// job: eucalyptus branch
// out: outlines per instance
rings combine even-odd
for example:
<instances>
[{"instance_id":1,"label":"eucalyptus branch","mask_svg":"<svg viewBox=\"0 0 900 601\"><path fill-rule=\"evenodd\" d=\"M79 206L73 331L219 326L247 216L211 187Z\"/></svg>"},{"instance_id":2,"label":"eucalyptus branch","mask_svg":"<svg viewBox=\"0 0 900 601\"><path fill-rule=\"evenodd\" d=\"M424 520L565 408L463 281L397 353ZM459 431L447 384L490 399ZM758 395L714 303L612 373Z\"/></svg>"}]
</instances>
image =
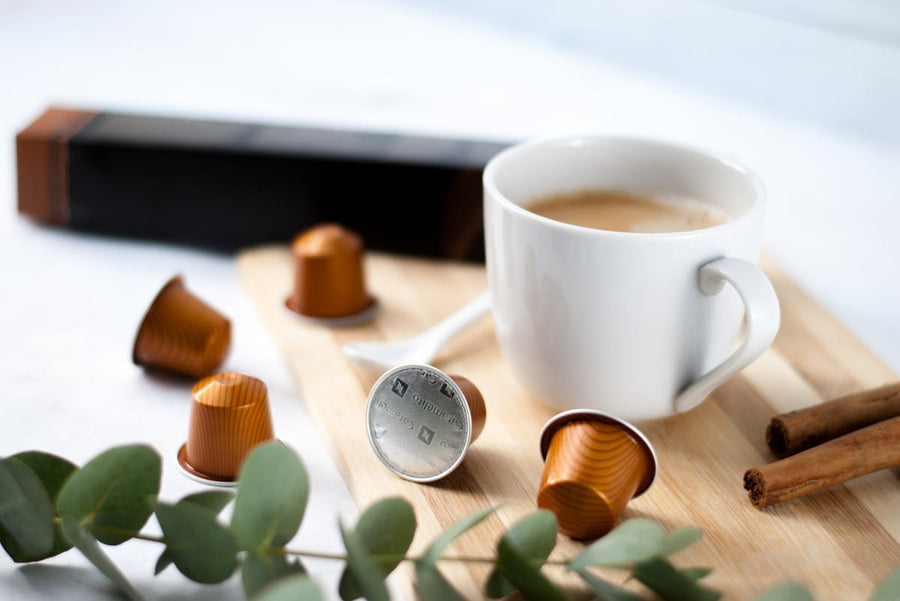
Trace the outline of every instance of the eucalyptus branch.
<instances>
[{"instance_id":1,"label":"eucalyptus branch","mask_svg":"<svg viewBox=\"0 0 900 601\"><path fill-rule=\"evenodd\" d=\"M270 555L287 555L302 558L320 559L347 562L348 558L347 554L295 549L266 545L259 551L263 554ZM166 539L162 537L88 522L84 525L85 529L94 534L112 534L128 538L166 545ZM474 563L492 565L496 564L496 557L455 555L441 555L436 560L440 562ZM423 560L424 555L388 554L372 554L371 557L377 562L418 562ZM568 566L573 558L565 559L549 559L543 564L563 567ZM54 523L58 525L63 521L60 517L53 517ZM541 562L533 561L534 567L540 567Z\"/></svg>"},{"instance_id":2,"label":"eucalyptus branch","mask_svg":"<svg viewBox=\"0 0 900 601\"><path fill-rule=\"evenodd\" d=\"M161 467L159 455L149 447L139 444L109 449L80 468L65 459L40 452L22 453L0 460L0 543L14 562L37 562L75 547L130 598L139 601L143 598L103 551L101 544L119 544L134 538L164 546L156 565L156 574L173 565L189 579L202 583L222 582L239 569L245 596L253 601L321 600L321 592L307 574L302 559L334 560L346 564L338 592L344 601L363 597L372 601L389 600L385 579L402 561L414 564L416 589L423 600L464 600L437 568L440 563L482 564L494 567L484 587L487 595L498 599L518 590L526 600L565 600L570 597L543 573L546 565L574 572L603 599L637 601L644 597L599 578L590 568L605 567L620 569L664 600L715 601L721 595L701 582L712 571L706 568L677 568L668 558L699 540L703 533L691 526L667 532L657 523L643 519L627 521L573 557L548 559L557 542L556 518L546 510L527 514L503 533L492 556L444 553L458 537L484 521L494 510L488 508L460 519L435 538L421 555L408 553L418 524L411 504L400 498L382 499L364 510L353 527L340 525L346 553L285 548L297 533L305 513L309 489L305 468L297 455L282 443L272 442L258 446L244 462L236 493L216 490L192 494L173 504L158 501ZM757 601L809 601L811 595L799 584L785 584L766 591ZM881 582L872 599L900 599L900 568ZM154 513L163 532L162 537L140 532ZM234 503L230 524L220 523L218 513L229 503Z\"/></svg>"}]
</instances>

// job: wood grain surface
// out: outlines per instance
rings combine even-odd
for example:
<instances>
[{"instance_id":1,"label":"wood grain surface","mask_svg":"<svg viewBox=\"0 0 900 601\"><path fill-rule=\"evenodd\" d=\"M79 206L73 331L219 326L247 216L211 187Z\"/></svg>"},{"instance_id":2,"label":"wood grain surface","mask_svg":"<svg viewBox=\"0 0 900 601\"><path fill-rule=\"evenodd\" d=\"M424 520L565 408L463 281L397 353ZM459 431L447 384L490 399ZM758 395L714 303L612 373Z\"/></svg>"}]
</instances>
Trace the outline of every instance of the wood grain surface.
<instances>
[{"instance_id":1,"label":"wood grain surface","mask_svg":"<svg viewBox=\"0 0 900 601\"><path fill-rule=\"evenodd\" d=\"M773 415L897 379L896 375L773 265L765 266L781 301L783 323L773 348L689 413L637 424L654 444L659 458L659 475L651 489L626 507L624 518L647 517L671 529L693 523L706 532L701 541L673 558L677 565L714 567L706 583L725 592L725 599L749 599L776 583L791 579L805 583L819 599L866 599L879 581L900 564L900 470L887 470L761 511L752 507L741 484L745 469L773 460L764 441L765 426ZM319 427L354 498L361 508L384 496L401 495L413 503L419 520L414 549L422 549L444 528L462 516L489 505L498 506L496 514L455 543L451 553L491 555L501 531L534 509L543 467L539 446L539 431L555 411L539 402L516 382L501 358L489 316L452 341L433 362L438 368L470 378L482 390L487 406L487 422L483 433L459 469L444 480L426 485L401 480L386 469L372 453L365 433L364 407L374 377L357 372L341 355L341 346L349 341L399 339L416 334L478 295L486 286L485 270L478 266L370 254L366 260L368 287L381 303L381 311L372 323L349 329L326 329L299 320L283 307L292 286L293 267L288 247L266 247L245 252L238 260L241 278L291 368L305 405ZM440 567L469 599L481 598L487 567L445 562ZM589 596L585 588L559 568L547 568L549 576L581 597ZM414 598L410 568L403 566L393 580L409 599ZM561 535L554 557L571 557L583 546ZM606 571L601 574L621 583L622 572Z\"/></svg>"}]
</instances>

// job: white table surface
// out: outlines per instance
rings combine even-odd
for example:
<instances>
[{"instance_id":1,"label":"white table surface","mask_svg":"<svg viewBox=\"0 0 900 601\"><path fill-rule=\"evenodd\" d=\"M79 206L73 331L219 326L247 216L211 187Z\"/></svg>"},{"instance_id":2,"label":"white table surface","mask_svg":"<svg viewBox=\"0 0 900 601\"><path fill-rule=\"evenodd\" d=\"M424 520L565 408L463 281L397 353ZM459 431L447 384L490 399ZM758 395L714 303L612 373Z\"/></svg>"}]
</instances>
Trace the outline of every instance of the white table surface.
<instances>
[{"instance_id":1,"label":"white table surface","mask_svg":"<svg viewBox=\"0 0 900 601\"><path fill-rule=\"evenodd\" d=\"M173 500L199 487L177 473L175 455L186 434L190 394L185 382L149 377L129 361L135 329L153 294L173 273L184 273L188 287L233 319L234 343L226 368L255 375L268 383L277 435L300 451L310 471L313 489L306 520L292 547L338 550L337 515L353 515L355 508L303 406L303 401L238 282L232 257L155 244L86 236L38 227L15 213L14 134L52 102L85 107L204 117L506 139L584 132L628 133L680 141L738 158L758 171L770 190L766 248L792 275L894 368L900 371L900 235L900 118L893 100L900 97L899 13L879 0L868 1L872 18L852 21L849 34L800 22L731 11L732 2L683 2L684 14L650 0L639 4L657 18L646 28L637 9L571 0L554 20L540 2L500 3L489 11L466 3L336 0L327 3L214 1L133 3L0 0L0 377L5 395L0 406L0 456L36 447L83 462L113 444L149 441L164 456L162 499ZM37 565L21 567L0 555L0 599L115 599L112 586L74 551ZM108 552L149 600L241 598L238 579L213 587L194 585L171 568L158 578L151 575L159 545L134 540ZM661 46L642 36L592 39L591 17L602 23L611 14L618 30L631 24L637 33L680 30ZM337 565L312 563L313 576L333 591ZM734 27L740 43L729 49L719 23ZM812 3L795 0L801 18ZM826 25L848 16L826 13Z\"/></svg>"}]
</instances>

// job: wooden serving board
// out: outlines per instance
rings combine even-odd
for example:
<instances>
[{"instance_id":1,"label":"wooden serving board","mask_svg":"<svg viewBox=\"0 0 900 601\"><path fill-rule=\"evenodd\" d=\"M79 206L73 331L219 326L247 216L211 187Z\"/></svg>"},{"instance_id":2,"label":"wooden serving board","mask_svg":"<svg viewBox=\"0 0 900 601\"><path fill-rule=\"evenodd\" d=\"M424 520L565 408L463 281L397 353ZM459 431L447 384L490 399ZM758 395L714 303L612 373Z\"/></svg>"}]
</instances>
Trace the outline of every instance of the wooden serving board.
<instances>
[{"instance_id":1,"label":"wooden serving board","mask_svg":"<svg viewBox=\"0 0 900 601\"><path fill-rule=\"evenodd\" d=\"M819 599L867 599L875 585L900 563L900 470L888 470L761 511L752 508L741 485L745 469L773 460L764 444L764 432L771 415L898 379L896 375L779 270L767 267L781 302L783 323L773 348L693 411L666 419L638 424L656 446L660 464L658 477L651 490L628 505L624 518L648 517L671 529L690 524L702 527L706 537L674 558L676 565L714 567L706 582L730 599L750 599L764 589L788 579L804 582ZM456 519L489 505L500 508L487 521L461 538L451 551L463 555L492 555L498 534L534 508L543 466L538 446L539 431L555 411L537 401L515 381L501 358L489 316L451 342L433 363L444 371L466 376L481 389L488 407L487 427L457 471L432 485L415 484L396 477L377 460L366 438L364 411L367 394L375 378L357 372L340 354L344 342L400 339L418 333L475 297L487 287L483 267L374 254L367 258L368 287L382 305L376 320L367 325L346 329L329 329L302 322L283 308L292 284L292 262L287 247L269 247L246 252L238 258L241 277L288 362L310 413L317 422L357 503L363 508L383 496L402 495L414 505L419 522L413 549L421 549ZM478 564L441 563L446 576L470 599L480 598L489 569ZM587 589L560 568L547 567L549 576L583 598ZM571 557L583 546L561 536L555 557ZM414 598L410 568L401 568L396 580L409 599ZM623 572L611 571L602 573L615 582L623 581Z\"/></svg>"}]
</instances>

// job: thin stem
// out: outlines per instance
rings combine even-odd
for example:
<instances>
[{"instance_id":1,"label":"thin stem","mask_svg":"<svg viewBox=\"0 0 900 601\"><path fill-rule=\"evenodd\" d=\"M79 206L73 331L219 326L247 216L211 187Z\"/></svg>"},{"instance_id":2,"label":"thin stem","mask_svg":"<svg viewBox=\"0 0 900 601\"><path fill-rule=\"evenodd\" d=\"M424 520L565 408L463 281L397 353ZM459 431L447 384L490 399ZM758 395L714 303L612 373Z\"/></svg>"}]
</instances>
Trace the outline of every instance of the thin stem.
<instances>
[{"instance_id":1,"label":"thin stem","mask_svg":"<svg viewBox=\"0 0 900 601\"><path fill-rule=\"evenodd\" d=\"M110 534L117 534L144 541L166 544L165 538L145 534L138 532L137 533L123 529L114 527L91 525L89 529L93 532L100 532Z\"/></svg>"},{"instance_id":2,"label":"thin stem","mask_svg":"<svg viewBox=\"0 0 900 601\"><path fill-rule=\"evenodd\" d=\"M283 548L276 548L270 547L266 550L271 553L303 557L343 561L347 561L347 554L308 551L304 550L294 550ZM491 557L468 556L462 555L446 555L440 557L437 561L444 561L466 563L495 564L496 559ZM376 560L418 561L423 557L419 556L376 554L371 557ZM548 559L545 565L566 566L570 561L570 559Z\"/></svg>"},{"instance_id":3,"label":"thin stem","mask_svg":"<svg viewBox=\"0 0 900 601\"><path fill-rule=\"evenodd\" d=\"M269 547L268 551L281 554L302 557L334 560L347 561L347 556L344 554L335 553L317 552L301 550L291 550L284 548L273 548Z\"/></svg>"},{"instance_id":4,"label":"thin stem","mask_svg":"<svg viewBox=\"0 0 900 601\"><path fill-rule=\"evenodd\" d=\"M466 563L486 563L493 564L496 562L496 558L459 555L442 555L437 561L448 561ZM572 559L549 559L545 561L545 565L551 565L566 566ZM406 559L415 560L419 558L408 558Z\"/></svg>"},{"instance_id":5,"label":"thin stem","mask_svg":"<svg viewBox=\"0 0 900 601\"><path fill-rule=\"evenodd\" d=\"M164 544L166 543L163 538L112 526L106 526L90 523L85 527L90 531L95 533L98 532L108 534L114 534L131 538ZM60 517L54 517L55 524L61 524L62 521Z\"/></svg>"},{"instance_id":6,"label":"thin stem","mask_svg":"<svg viewBox=\"0 0 900 601\"><path fill-rule=\"evenodd\" d=\"M266 547L265 552L269 553L309 558L342 561L346 562L348 558L346 554L338 553L319 552L306 550L293 550L281 547ZM160 544L167 544L164 538L132 531L112 526L106 526L94 524L89 524L88 529L93 532L113 534ZM442 555L437 561L448 562L484 564L492 564L496 563L496 558L462 555ZM415 556L382 554L371 556L377 560L416 561L420 560L422 556ZM571 559L548 559L545 563L546 565L567 566ZM53 520L59 524L62 520L57 517Z\"/></svg>"}]
</instances>

